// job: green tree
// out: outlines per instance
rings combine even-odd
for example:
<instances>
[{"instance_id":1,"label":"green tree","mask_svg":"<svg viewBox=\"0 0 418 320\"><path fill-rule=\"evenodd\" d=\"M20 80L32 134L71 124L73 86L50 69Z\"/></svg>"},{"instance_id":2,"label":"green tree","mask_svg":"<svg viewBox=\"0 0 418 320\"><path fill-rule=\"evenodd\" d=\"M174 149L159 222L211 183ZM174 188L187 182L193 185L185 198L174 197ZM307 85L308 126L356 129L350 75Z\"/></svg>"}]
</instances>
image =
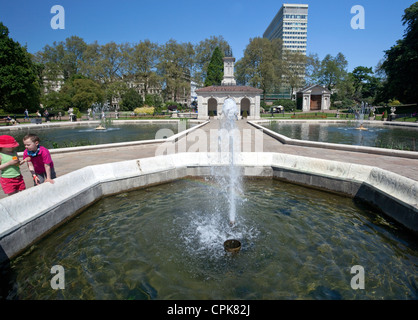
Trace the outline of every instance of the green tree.
<instances>
[{"instance_id":1,"label":"green tree","mask_svg":"<svg viewBox=\"0 0 418 320\"><path fill-rule=\"evenodd\" d=\"M135 80L143 84L144 93L146 96L149 92L149 88L159 86L161 81L160 77L156 74L156 69L158 62L160 51L158 44L154 43L149 40L144 40L135 45L132 49L128 57L128 68L129 72Z\"/></svg>"},{"instance_id":2,"label":"green tree","mask_svg":"<svg viewBox=\"0 0 418 320\"><path fill-rule=\"evenodd\" d=\"M284 50L283 55L284 62L286 67L284 69L284 80L291 88L291 92L298 88L302 87L305 81L304 77L305 75L305 70L307 62L307 59L305 55L299 52L292 51L288 50Z\"/></svg>"},{"instance_id":3,"label":"green tree","mask_svg":"<svg viewBox=\"0 0 418 320\"><path fill-rule=\"evenodd\" d=\"M396 45L392 46L389 50L385 51L385 60L380 67L386 74L386 81L383 88L384 96L386 101L392 98L396 98L406 103L418 103L418 38L418 2L416 2L405 10L402 19L403 24L406 28L404 38L397 41Z\"/></svg>"},{"instance_id":4,"label":"green tree","mask_svg":"<svg viewBox=\"0 0 418 320\"><path fill-rule=\"evenodd\" d=\"M325 56L321 63L319 74L319 80L322 85L326 87L330 90L332 90L338 86L339 82L347 76L347 67L348 63L345 57L342 53L338 53L336 57L334 57L329 54Z\"/></svg>"},{"instance_id":5,"label":"green tree","mask_svg":"<svg viewBox=\"0 0 418 320\"><path fill-rule=\"evenodd\" d=\"M212 57L208 66L207 75L205 81L204 86L221 85L222 79L223 81L224 70L223 55L219 47L216 47L213 53Z\"/></svg>"},{"instance_id":6,"label":"green tree","mask_svg":"<svg viewBox=\"0 0 418 320\"><path fill-rule=\"evenodd\" d=\"M60 50L64 49L62 64L63 72L64 79L66 80L77 74L81 74L81 69L82 63L84 58L83 55L87 47L87 46L83 39L79 37L75 36L70 36L72 37L66 39L65 42L60 44L61 46Z\"/></svg>"},{"instance_id":7,"label":"green tree","mask_svg":"<svg viewBox=\"0 0 418 320\"><path fill-rule=\"evenodd\" d=\"M190 87L191 73L194 62L194 49L192 43L177 43L177 41L171 39L162 47L158 67L158 72L162 79L164 93L165 91L166 100L172 100L176 101L181 97L190 96Z\"/></svg>"},{"instance_id":8,"label":"green tree","mask_svg":"<svg viewBox=\"0 0 418 320\"><path fill-rule=\"evenodd\" d=\"M318 56L318 54L308 54L306 57L305 79L305 84L308 85L314 85L319 83L320 74L321 62Z\"/></svg>"},{"instance_id":9,"label":"green tree","mask_svg":"<svg viewBox=\"0 0 418 320\"><path fill-rule=\"evenodd\" d=\"M374 76L373 71L371 67L358 66L350 73L350 77L352 77L354 90L354 96L357 101L363 100L369 103L374 103L378 92L381 86L381 82L380 78Z\"/></svg>"},{"instance_id":10,"label":"green tree","mask_svg":"<svg viewBox=\"0 0 418 320\"><path fill-rule=\"evenodd\" d=\"M4 24L0 22L0 108L12 113L21 113L27 108L32 111L36 110L39 106L40 100L40 89L38 73L40 66L32 62L31 57L26 49L9 37L9 30Z\"/></svg>"},{"instance_id":11,"label":"green tree","mask_svg":"<svg viewBox=\"0 0 418 320\"><path fill-rule=\"evenodd\" d=\"M101 61L101 54L102 56L101 50L102 46L96 41L92 43L87 45L83 53L83 58L81 62L80 60L80 65L81 73L87 77L95 81L99 81L104 78L105 73L103 64Z\"/></svg>"},{"instance_id":12,"label":"green tree","mask_svg":"<svg viewBox=\"0 0 418 320\"><path fill-rule=\"evenodd\" d=\"M63 95L63 99L69 99L71 104L67 107L76 107L80 109L80 111L85 111L93 105L91 104L97 103L102 104L105 98L105 94L103 90L100 85L92 80L80 75L75 75L65 83L65 84L59 93Z\"/></svg>"},{"instance_id":13,"label":"green tree","mask_svg":"<svg viewBox=\"0 0 418 320\"><path fill-rule=\"evenodd\" d=\"M69 106L72 105L71 98L69 95L62 92L60 92L52 91L42 97L41 101L44 107L53 112L57 112L61 110L65 111L68 110Z\"/></svg>"},{"instance_id":14,"label":"green tree","mask_svg":"<svg viewBox=\"0 0 418 320\"><path fill-rule=\"evenodd\" d=\"M120 105L120 109L124 111L133 110L138 107L142 106L144 102L142 96L135 89L131 88L126 91L126 92L122 97L122 101Z\"/></svg>"},{"instance_id":15,"label":"green tree","mask_svg":"<svg viewBox=\"0 0 418 320\"><path fill-rule=\"evenodd\" d=\"M229 50L230 50L230 46L226 40L221 36L211 36L209 39L207 38L201 41L194 47L195 53L194 68L194 72L193 79L199 86L204 85L205 78L207 74L209 64L214 51L217 46L223 54Z\"/></svg>"},{"instance_id":16,"label":"green tree","mask_svg":"<svg viewBox=\"0 0 418 320\"><path fill-rule=\"evenodd\" d=\"M129 88L125 81L119 80L111 83L107 85L105 90L106 98L107 100L111 102L115 99L120 100L128 90Z\"/></svg>"},{"instance_id":17,"label":"green tree","mask_svg":"<svg viewBox=\"0 0 418 320\"><path fill-rule=\"evenodd\" d=\"M89 79L77 79L72 83L75 89L75 93L72 97L72 103L80 109L80 111L85 111L89 108L95 103L103 103L104 99L104 94L100 86L100 85Z\"/></svg>"},{"instance_id":18,"label":"green tree","mask_svg":"<svg viewBox=\"0 0 418 320\"><path fill-rule=\"evenodd\" d=\"M256 37L258 38L251 39L244 52L244 56L236 64L237 82L245 85L249 85L263 90L264 95L271 92L280 87L281 83L283 82L284 64L281 53L282 53L282 41L279 39L275 39L271 41L266 38Z\"/></svg>"}]
</instances>

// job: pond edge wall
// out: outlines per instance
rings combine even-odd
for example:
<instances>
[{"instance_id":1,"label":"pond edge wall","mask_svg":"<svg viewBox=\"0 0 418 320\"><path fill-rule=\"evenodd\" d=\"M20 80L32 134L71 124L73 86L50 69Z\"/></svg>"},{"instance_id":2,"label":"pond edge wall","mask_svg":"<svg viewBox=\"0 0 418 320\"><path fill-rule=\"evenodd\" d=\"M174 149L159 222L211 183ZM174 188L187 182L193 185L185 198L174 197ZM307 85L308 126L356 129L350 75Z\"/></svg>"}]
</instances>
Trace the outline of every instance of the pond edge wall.
<instances>
[{"instance_id":1,"label":"pond edge wall","mask_svg":"<svg viewBox=\"0 0 418 320\"><path fill-rule=\"evenodd\" d=\"M46 183L0 200L0 263L11 259L61 224L101 198L109 195L192 176L198 177L211 175L215 166L229 166L229 153L193 153L187 152L85 167L55 179L55 184ZM367 201L413 232L418 233L418 182L391 172L374 167L286 154L249 152L234 156L234 161L245 177L256 177L273 178L340 193Z\"/></svg>"}]
</instances>

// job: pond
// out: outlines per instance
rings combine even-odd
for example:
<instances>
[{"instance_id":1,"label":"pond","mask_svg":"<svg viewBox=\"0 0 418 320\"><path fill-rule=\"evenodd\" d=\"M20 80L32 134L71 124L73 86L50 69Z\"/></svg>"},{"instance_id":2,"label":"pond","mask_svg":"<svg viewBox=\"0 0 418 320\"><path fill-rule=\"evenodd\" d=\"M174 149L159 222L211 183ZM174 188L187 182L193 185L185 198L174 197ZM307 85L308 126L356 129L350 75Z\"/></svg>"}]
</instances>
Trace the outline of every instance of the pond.
<instances>
[{"instance_id":1,"label":"pond","mask_svg":"<svg viewBox=\"0 0 418 320\"><path fill-rule=\"evenodd\" d=\"M124 124L114 123L105 130L96 130L97 124L91 125L61 126L48 128L42 127L32 127L6 133L12 136L18 141L20 145L17 149L18 152L25 150L22 141L24 136L29 133L37 134L40 138L42 145L49 149L104 144L156 139L156 136L159 131L163 133L163 136L169 136L180 132L193 126L195 124L176 122L158 124L152 123Z\"/></svg>"},{"instance_id":2,"label":"pond","mask_svg":"<svg viewBox=\"0 0 418 320\"><path fill-rule=\"evenodd\" d=\"M231 227L225 210L228 206L221 194L223 189L209 177L181 180L104 198L59 228L12 261L3 278L3 293L10 299L258 299L417 299L417 280L418 250L416 238L365 204L349 198L275 180L265 179L244 181L242 193L238 194L236 225ZM65 287L59 291L51 289L51 267L59 265L65 271ZM352 289L353 266L364 267L364 289ZM238 254L225 253L222 243L228 238L241 240L242 248Z\"/></svg>"},{"instance_id":3,"label":"pond","mask_svg":"<svg viewBox=\"0 0 418 320\"><path fill-rule=\"evenodd\" d=\"M363 146L384 148L413 151L418 151L418 127L410 127L386 125L377 125L363 124L367 130L358 130L359 125L357 122L345 123L310 123L308 122L298 123L273 122L268 125L264 125L266 128L293 139L322 142Z\"/></svg>"}]
</instances>

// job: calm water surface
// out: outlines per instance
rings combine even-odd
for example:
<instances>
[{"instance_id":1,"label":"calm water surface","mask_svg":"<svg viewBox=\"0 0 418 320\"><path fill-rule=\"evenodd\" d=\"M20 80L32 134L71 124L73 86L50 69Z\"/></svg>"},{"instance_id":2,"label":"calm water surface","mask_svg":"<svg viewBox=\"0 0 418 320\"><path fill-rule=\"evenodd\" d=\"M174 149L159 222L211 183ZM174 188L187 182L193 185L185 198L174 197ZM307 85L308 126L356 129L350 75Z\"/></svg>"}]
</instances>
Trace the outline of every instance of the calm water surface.
<instances>
[{"instance_id":1,"label":"calm water surface","mask_svg":"<svg viewBox=\"0 0 418 320\"><path fill-rule=\"evenodd\" d=\"M378 215L370 208L351 199L273 180L246 180L242 194L237 194L237 224L232 229L229 225L227 205L220 194L222 189L211 179L185 179L174 182L105 198L90 207L12 261L3 279L8 279L3 287L8 299L417 299L417 277L418 251L416 239L396 224ZM65 290L52 290L50 283L53 276L50 271L53 265L61 265L65 271ZM351 266L362 265L365 272L365 290L353 290L350 285L352 277ZM242 241L242 250L238 255L225 254L222 243L230 237Z\"/></svg>"},{"instance_id":2,"label":"calm water surface","mask_svg":"<svg viewBox=\"0 0 418 320\"><path fill-rule=\"evenodd\" d=\"M354 145L395 149L414 151L418 151L418 128L408 127L401 127L384 125L371 125L367 124L363 125L369 130L357 130L359 123L355 122L345 124L309 123L292 123L274 122L265 127L293 139Z\"/></svg>"},{"instance_id":3,"label":"calm water surface","mask_svg":"<svg viewBox=\"0 0 418 320\"><path fill-rule=\"evenodd\" d=\"M113 123L110 127L105 130L95 130L98 125L82 126L66 126L51 128L33 128L17 131L13 131L8 134L13 136L19 143L18 151L23 151L24 147L22 141L24 136L29 133L37 134L40 138L41 144L49 149L88 145L92 145L113 143L155 139L159 130L168 136L176 134L180 131L190 128L192 125L183 123L180 125L176 123L149 124L145 123L141 124L121 124Z\"/></svg>"}]
</instances>

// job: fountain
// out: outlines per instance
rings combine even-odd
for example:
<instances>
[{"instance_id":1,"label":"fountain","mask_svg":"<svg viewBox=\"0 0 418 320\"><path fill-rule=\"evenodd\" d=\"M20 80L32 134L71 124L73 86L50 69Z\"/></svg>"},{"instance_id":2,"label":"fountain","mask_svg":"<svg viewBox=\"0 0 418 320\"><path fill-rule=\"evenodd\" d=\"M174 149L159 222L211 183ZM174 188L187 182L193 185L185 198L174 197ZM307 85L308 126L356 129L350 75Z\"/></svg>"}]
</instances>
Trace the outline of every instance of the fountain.
<instances>
[{"instance_id":1,"label":"fountain","mask_svg":"<svg viewBox=\"0 0 418 320\"><path fill-rule=\"evenodd\" d=\"M59 232L53 232L23 255L12 261L6 291L7 299L362 299L416 299L416 261L418 254L415 238L409 236L396 224L375 212L373 208L350 198L278 181L286 172L302 174L307 165L303 157L274 154L261 154L256 157L277 179L252 179L243 184L241 167L246 157L254 159L251 154L240 153L235 116L237 108L233 99L227 99L224 103L218 139L218 154L180 154L126 162L123 167L117 163L95 168L85 168L61 178L53 187L70 189L60 181L85 173L88 178L82 181L83 193L76 191L88 200L90 193L104 190L108 196L93 204L76 218L63 225ZM337 164L310 159L309 166L316 170L312 175L326 180L328 176L321 175L325 163L332 167L327 174L338 171L337 183L331 183L335 187L347 183L355 183L359 177L375 177L368 186L382 183L378 170L350 165L350 174L355 177L342 181ZM367 273L366 290L355 290L350 285L352 265L363 265ZM50 286L51 275L48 271L57 264L65 268L65 290L52 290ZM98 171L107 173L98 184ZM63 208L57 207L51 214L60 215ZM377 176L366 174L364 170L376 170ZM83 207L84 203L75 199L73 203ZM115 184L120 182L125 185L125 190ZM37 192L48 185L32 189ZM143 189L130 192L126 191L139 187Z\"/></svg>"},{"instance_id":2,"label":"fountain","mask_svg":"<svg viewBox=\"0 0 418 320\"><path fill-rule=\"evenodd\" d=\"M408 237L399 226L373 212L370 208L348 198L271 179L250 179L244 184L245 205L238 205L237 223L232 229L221 214L226 205L218 198L222 190L208 178L187 178L130 192L123 192L100 200L37 244L11 263L9 278L10 284L6 288L7 299L34 300L62 299L107 300L155 299L159 300L264 299L416 299L416 263L418 256L416 238ZM354 290L350 287L351 267L358 264L366 269L366 290ZM49 284L53 276L49 271L53 265L61 265L65 270L65 290L53 290ZM239 253L227 251L223 246L225 239L238 240L243 245ZM238 242L228 241L234 247L239 247Z\"/></svg>"},{"instance_id":3,"label":"fountain","mask_svg":"<svg viewBox=\"0 0 418 320\"><path fill-rule=\"evenodd\" d=\"M369 130L363 126L364 117L365 115L368 104L363 102L362 102L359 109L360 109L359 112L358 118L360 125L355 129L360 130ZM357 109L356 112L358 112Z\"/></svg>"},{"instance_id":4,"label":"fountain","mask_svg":"<svg viewBox=\"0 0 418 320\"><path fill-rule=\"evenodd\" d=\"M225 100L222 110L222 115L220 123L220 129L218 133L219 150L221 153L227 152L226 155L229 156L229 165L227 168L227 172L222 172L222 175L227 178L226 185L228 189L227 196L228 194L229 210L229 220L232 227L235 223L236 217L236 190L241 191L240 176L239 172L234 163L234 157L238 156L240 148L240 134L237 128L236 123L238 112L237 106L234 100L230 98Z\"/></svg>"},{"instance_id":5,"label":"fountain","mask_svg":"<svg viewBox=\"0 0 418 320\"><path fill-rule=\"evenodd\" d=\"M100 104L96 103L92 105L93 109L93 114L95 115L98 111L100 114L100 122L99 126L94 129L96 130L106 130L110 123L110 118L108 121L106 118L105 110L106 112L109 108L109 103L107 102L103 104Z\"/></svg>"}]
</instances>

